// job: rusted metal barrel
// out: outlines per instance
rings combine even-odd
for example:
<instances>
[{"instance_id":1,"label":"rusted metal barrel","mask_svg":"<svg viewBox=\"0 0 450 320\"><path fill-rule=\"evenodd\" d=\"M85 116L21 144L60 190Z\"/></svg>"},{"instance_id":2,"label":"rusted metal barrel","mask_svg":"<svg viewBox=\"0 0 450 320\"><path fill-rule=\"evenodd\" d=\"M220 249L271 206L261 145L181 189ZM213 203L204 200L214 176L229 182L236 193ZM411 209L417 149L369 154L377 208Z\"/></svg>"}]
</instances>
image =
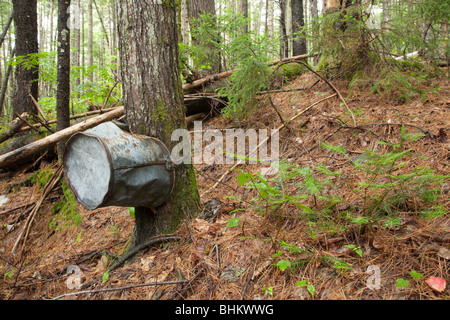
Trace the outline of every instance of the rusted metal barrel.
<instances>
[{"instance_id":1,"label":"rusted metal barrel","mask_svg":"<svg viewBox=\"0 0 450 320\"><path fill-rule=\"evenodd\" d=\"M87 131L73 135L67 142L63 160L65 180L78 201L90 211L101 207L112 206L135 207L139 206L150 207L155 207L165 202L173 190L175 178L169 151L162 142L154 138L132 134L122 130L112 122L107 122Z\"/></svg>"}]
</instances>

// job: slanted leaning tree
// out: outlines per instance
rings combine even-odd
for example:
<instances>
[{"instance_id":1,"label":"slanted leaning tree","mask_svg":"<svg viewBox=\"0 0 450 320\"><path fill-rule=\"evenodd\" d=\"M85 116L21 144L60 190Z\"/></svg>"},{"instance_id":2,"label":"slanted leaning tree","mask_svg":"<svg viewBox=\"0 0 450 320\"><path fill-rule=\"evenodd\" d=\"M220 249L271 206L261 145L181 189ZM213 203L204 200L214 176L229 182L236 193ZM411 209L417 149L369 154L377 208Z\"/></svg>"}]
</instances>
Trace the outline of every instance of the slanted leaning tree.
<instances>
[{"instance_id":1,"label":"slanted leaning tree","mask_svg":"<svg viewBox=\"0 0 450 320\"><path fill-rule=\"evenodd\" d=\"M117 7L119 46L121 76L123 91L123 100L127 121L131 132L159 138L171 150L179 142L171 140L172 132L176 129L186 128L182 86L179 69L178 54L178 47L175 0L119 0ZM197 215L200 203L194 169L191 164L181 164L175 166L175 187L172 194L166 203L156 208L147 208L139 207L135 209L135 225L132 240L129 245L133 246L141 244L150 237L172 232L187 217Z\"/></svg>"}]
</instances>

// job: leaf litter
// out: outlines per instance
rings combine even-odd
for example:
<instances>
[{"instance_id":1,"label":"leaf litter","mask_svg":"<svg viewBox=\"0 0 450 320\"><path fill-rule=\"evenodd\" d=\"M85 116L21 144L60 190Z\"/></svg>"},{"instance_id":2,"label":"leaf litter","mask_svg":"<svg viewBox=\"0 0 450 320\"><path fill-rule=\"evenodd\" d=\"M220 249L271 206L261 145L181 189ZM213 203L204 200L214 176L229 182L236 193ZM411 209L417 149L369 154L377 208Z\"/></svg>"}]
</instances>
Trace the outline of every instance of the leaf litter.
<instances>
[{"instance_id":1,"label":"leaf litter","mask_svg":"<svg viewBox=\"0 0 450 320\"><path fill-rule=\"evenodd\" d=\"M448 260L450 224L449 210L450 206L448 183L441 187L440 204L445 212L440 217L426 219L412 210L400 213L402 223L387 228L381 221L361 228L358 224L333 232L323 231L311 234L306 220L297 217L295 209L288 206L281 208L279 217L257 213L251 205L252 191L238 186L236 172L230 172L226 180L201 199L204 204L215 198L224 204L206 219L197 218L189 219L174 232L183 239L144 250L120 268L111 272L105 281L96 282L87 289L98 292L69 296L61 299L121 299L125 300L146 299L210 299L217 300L240 299L278 299L282 300L311 299L449 299L450 293L445 284L449 277L449 264ZM22 221L11 224L23 211L15 211L0 215L2 225L0 251L0 299L48 299L74 291L67 288L67 268L72 265L80 266L82 284L104 275L113 256L122 254L135 224L127 208L110 207L89 211L77 204L77 211L81 217L81 225L49 229L53 202L44 202L31 229L23 260L10 254ZM342 121L351 125L351 119L337 97L320 104L294 121L292 133L281 131L280 138L282 157L303 165L321 163L330 168L340 169L343 175L351 176L352 168L347 160L316 146L324 140L332 145L345 147L356 160L368 148L380 148L380 137L392 140L400 134L400 127L379 125L366 130L336 130ZM449 174L450 148L448 140L449 120L449 83L442 83L440 92L430 94L426 100L418 98L405 105L397 105L364 91L349 93L344 83L335 80L335 85L346 99L350 107L358 110L357 123L410 123L430 131L435 138L418 140L410 145L418 156L408 164L414 166L428 165L441 174ZM273 93L272 98L287 120L322 97L333 93L326 85L317 85L310 91ZM8 187L24 180L30 172L19 176L1 175L0 192L10 199L1 206L4 211L28 202L38 193L35 187L21 187L19 191L7 193ZM256 112L242 125L253 128L274 128L280 126L280 121L263 94ZM208 190L227 170L226 166L197 165L199 193ZM344 183L336 190L328 190L342 195L347 201L332 214L345 214L360 201ZM165 285L138 287L114 291L98 290L137 284L180 280L189 281ZM306 87L316 81L312 74L302 74L285 88ZM214 117L203 124L217 128L232 128L236 125L224 117ZM380 287L375 290L367 285L375 274L367 271L379 270ZM256 174L256 167L242 164L239 168ZM276 266L279 260L291 262L283 271ZM422 278L412 278L411 270L424 274ZM401 289L397 285L399 278L408 281ZM241 198L243 202L224 197L231 195ZM298 282L308 284L310 288L295 286ZM232 227L228 227L230 219L236 219ZM62 191L56 190L52 194L57 197Z\"/></svg>"}]
</instances>

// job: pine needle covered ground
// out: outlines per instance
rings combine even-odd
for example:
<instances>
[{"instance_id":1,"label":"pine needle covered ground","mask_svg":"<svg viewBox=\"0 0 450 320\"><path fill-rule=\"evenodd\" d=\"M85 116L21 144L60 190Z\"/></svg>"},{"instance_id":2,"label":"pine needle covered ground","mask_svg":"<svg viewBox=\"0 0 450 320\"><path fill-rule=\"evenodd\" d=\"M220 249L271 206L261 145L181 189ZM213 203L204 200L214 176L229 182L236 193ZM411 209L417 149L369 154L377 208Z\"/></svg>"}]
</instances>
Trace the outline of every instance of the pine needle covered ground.
<instances>
[{"instance_id":1,"label":"pine needle covered ground","mask_svg":"<svg viewBox=\"0 0 450 320\"><path fill-rule=\"evenodd\" d=\"M333 84L345 99L347 106L336 96L315 106L291 122L280 133L280 156L284 159L283 176L252 184L238 179L238 175L251 174L256 180L258 165L242 165L224 175L232 165L196 165L198 186L204 205L215 198L222 203L211 221L198 217L187 220L175 233L181 239L145 249L120 268L106 273L113 257L120 254L130 236L134 222L128 208L106 208L90 211L73 202L64 186L50 194L32 224L22 257L10 253L26 219L25 208L9 212L8 210L37 200L43 182L28 179L33 173L13 174L1 173L0 193L9 199L1 206L0 219L0 299L7 299L135 299L204 299L217 300L244 299L248 300L265 299L293 300L298 299L450 299L449 286L442 293L432 289L425 281L432 276L449 280L450 206L449 162L450 158L449 126L450 90L447 80L435 80L429 83L430 88L441 88L425 96L416 95L401 103L363 87L349 92L348 82L335 80ZM271 100L286 120L318 101L335 93L326 83L315 84L317 76L306 72L286 85L282 89L309 88L301 91L271 93ZM246 129L278 128L282 123L266 95L259 95L256 108L241 125ZM72 265L79 266L81 285L100 279L84 289L87 293L61 296L78 290L69 289L67 268ZM204 125L221 129L236 127L230 120L219 116L205 121ZM42 169L53 169L55 164L41 164ZM374 278L378 269L378 285Z\"/></svg>"}]
</instances>

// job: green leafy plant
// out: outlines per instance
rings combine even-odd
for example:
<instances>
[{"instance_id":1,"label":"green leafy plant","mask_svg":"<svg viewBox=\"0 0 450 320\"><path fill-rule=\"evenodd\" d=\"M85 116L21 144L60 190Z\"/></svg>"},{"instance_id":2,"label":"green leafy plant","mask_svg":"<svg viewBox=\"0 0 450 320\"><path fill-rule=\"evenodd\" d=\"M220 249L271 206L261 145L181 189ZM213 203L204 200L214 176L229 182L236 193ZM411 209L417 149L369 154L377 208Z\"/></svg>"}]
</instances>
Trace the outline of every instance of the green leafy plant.
<instances>
[{"instance_id":1,"label":"green leafy plant","mask_svg":"<svg viewBox=\"0 0 450 320\"><path fill-rule=\"evenodd\" d=\"M337 153L347 158L359 175L360 179L353 191L363 202L362 209L362 216L356 218L358 223L365 223L379 216L387 215L388 218L385 223L386 228L401 224L400 218L395 216L398 211L421 211L422 207L429 207L436 203L440 195L440 186L450 177L436 174L430 167L417 167L407 168L407 160L415 156L413 150L405 148L406 143L416 141L423 137L423 133L417 134L407 133L403 125L398 143L391 143L379 142L391 148L389 152L384 153L368 150L357 159L351 158L344 148L323 143L322 147L333 153Z\"/></svg>"},{"instance_id":2,"label":"green leafy plant","mask_svg":"<svg viewBox=\"0 0 450 320\"><path fill-rule=\"evenodd\" d=\"M15 270L13 269L11 270L10 270L4 274L4 279L8 278L7 277L11 279L15 272Z\"/></svg>"},{"instance_id":3,"label":"green leafy plant","mask_svg":"<svg viewBox=\"0 0 450 320\"><path fill-rule=\"evenodd\" d=\"M330 176L336 174L330 170L326 171L327 169L322 166L319 166L316 174L313 169L306 167L301 167L296 164L290 164L284 161L280 161L279 169L279 173L273 177L268 178L258 173L257 177L250 173L242 171L237 178L240 186L245 186L249 189L254 189L258 191L259 198L253 198L252 201L256 202L263 201L265 205L263 210L257 205L255 209L262 213L271 214L275 215L284 205L293 205L301 212L310 216L314 216L315 212L311 207L305 204L306 199L313 198L317 206L320 201L322 206L331 206L339 202L339 198L331 195L324 195L323 192L326 186L332 186ZM321 173L330 174L323 179L319 179L318 174ZM294 192L287 190L295 186Z\"/></svg>"},{"instance_id":4,"label":"green leafy plant","mask_svg":"<svg viewBox=\"0 0 450 320\"><path fill-rule=\"evenodd\" d=\"M415 279L419 279L423 277L423 274L420 273L415 271L416 270L412 270L410 273L411 277Z\"/></svg>"},{"instance_id":5,"label":"green leafy plant","mask_svg":"<svg viewBox=\"0 0 450 320\"><path fill-rule=\"evenodd\" d=\"M198 42L194 40L192 46L180 45L181 62L186 65L191 58L193 64L192 69L197 72L212 68L211 64L216 64L216 57L220 57L225 70L239 69L226 79L227 85L216 90L219 96L228 98L228 104L223 110L223 115L241 123L254 108L256 104L255 95L261 90L266 88L270 79L271 71L267 64L277 45L277 39L271 39L252 30L247 33L242 32L242 27L250 21L242 15L237 15L227 8L224 13L219 16L208 14L200 15L198 20L202 23L195 23L192 29L192 39L202 39ZM219 40L224 38L228 41Z\"/></svg>"},{"instance_id":6,"label":"green leafy plant","mask_svg":"<svg viewBox=\"0 0 450 320\"><path fill-rule=\"evenodd\" d=\"M284 259L280 260L276 263L275 264L276 267L282 271L284 271L291 266L291 262L287 260L282 260Z\"/></svg>"},{"instance_id":7,"label":"green leafy plant","mask_svg":"<svg viewBox=\"0 0 450 320\"><path fill-rule=\"evenodd\" d=\"M226 227L226 228L230 228L239 226L239 223L241 219L239 218L231 218L233 219L229 219L228 223Z\"/></svg>"},{"instance_id":8,"label":"green leafy plant","mask_svg":"<svg viewBox=\"0 0 450 320\"><path fill-rule=\"evenodd\" d=\"M310 281L302 280L295 283L295 286L299 286L302 287L306 286L307 290L311 295L314 299L315 291L315 287L316 286L312 285Z\"/></svg>"},{"instance_id":9,"label":"green leafy plant","mask_svg":"<svg viewBox=\"0 0 450 320\"><path fill-rule=\"evenodd\" d=\"M104 272L102 276L102 283L105 283L109 278L109 270L108 270Z\"/></svg>"},{"instance_id":10,"label":"green leafy plant","mask_svg":"<svg viewBox=\"0 0 450 320\"><path fill-rule=\"evenodd\" d=\"M361 257L362 257L362 250L360 246L356 246L352 244L348 244L350 245L345 245L343 246L353 250L356 253Z\"/></svg>"},{"instance_id":11,"label":"green leafy plant","mask_svg":"<svg viewBox=\"0 0 450 320\"><path fill-rule=\"evenodd\" d=\"M410 284L410 282L409 281L402 278L398 278L397 280L396 278L396 286L399 288L404 288L409 286Z\"/></svg>"},{"instance_id":12,"label":"green leafy plant","mask_svg":"<svg viewBox=\"0 0 450 320\"><path fill-rule=\"evenodd\" d=\"M263 286L262 290L264 291L264 296L268 296L273 297L273 287L271 287Z\"/></svg>"}]
</instances>

